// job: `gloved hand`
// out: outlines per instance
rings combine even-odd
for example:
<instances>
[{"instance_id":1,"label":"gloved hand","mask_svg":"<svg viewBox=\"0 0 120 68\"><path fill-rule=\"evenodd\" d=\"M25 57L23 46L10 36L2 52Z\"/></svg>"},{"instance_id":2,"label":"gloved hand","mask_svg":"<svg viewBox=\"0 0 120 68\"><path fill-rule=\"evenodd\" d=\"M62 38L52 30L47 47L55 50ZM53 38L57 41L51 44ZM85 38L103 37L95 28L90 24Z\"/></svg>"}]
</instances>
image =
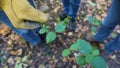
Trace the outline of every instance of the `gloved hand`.
<instances>
[{"instance_id":1,"label":"gloved hand","mask_svg":"<svg viewBox=\"0 0 120 68\"><path fill-rule=\"evenodd\" d=\"M38 24L46 22L48 18L48 15L42 12L37 10L32 6L31 5L28 1L29 0L0 0L0 7L6 14L15 28L31 29L34 29L40 27L40 25Z\"/></svg>"}]
</instances>

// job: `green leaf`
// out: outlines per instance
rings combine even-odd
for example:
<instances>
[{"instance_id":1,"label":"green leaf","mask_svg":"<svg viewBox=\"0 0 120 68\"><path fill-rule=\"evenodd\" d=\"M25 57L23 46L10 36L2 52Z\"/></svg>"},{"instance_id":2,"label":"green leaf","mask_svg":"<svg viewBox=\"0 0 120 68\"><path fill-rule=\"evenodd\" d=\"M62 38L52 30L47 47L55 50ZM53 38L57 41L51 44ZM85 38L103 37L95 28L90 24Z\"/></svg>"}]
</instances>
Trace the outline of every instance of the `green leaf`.
<instances>
[{"instance_id":1,"label":"green leaf","mask_svg":"<svg viewBox=\"0 0 120 68\"><path fill-rule=\"evenodd\" d=\"M42 34L46 33L47 29L43 28L38 32L41 34Z\"/></svg>"},{"instance_id":2,"label":"green leaf","mask_svg":"<svg viewBox=\"0 0 120 68\"><path fill-rule=\"evenodd\" d=\"M8 68L7 64L6 66L5 64L4 68Z\"/></svg>"},{"instance_id":3,"label":"green leaf","mask_svg":"<svg viewBox=\"0 0 120 68\"><path fill-rule=\"evenodd\" d=\"M28 64L22 63L22 64L25 68L28 67Z\"/></svg>"},{"instance_id":4,"label":"green leaf","mask_svg":"<svg viewBox=\"0 0 120 68\"><path fill-rule=\"evenodd\" d=\"M92 47L92 51L97 49L93 46L90 47Z\"/></svg>"},{"instance_id":5,"label":"green leaf","mask_svg":"<svg viewBox=\"0 0 120 68\"><path fill-rule=\"evenodd\" d=\"M41 34L47 33L49 30L47 29L51 27L45 25L44 23L42 26L42 30L41 28L39 32Z\"/></svg>"},{"instance_id":6,"label":"green leaf","mask_svg":"<svg viewBox=\"0 0 120 68\"><path fill-rule=\"evenodd\" d=\"M60 22L61 21L60 17L58 17L56 18L57 22Z\"/></svg>"},{"instance_id":7,"label":"green leaf","mask_svg":"<svg viewBox=\"0 0 120 68\"><path fill-rule=\"evenodd\" d=\"M6 60L2 57L0 57L0 62L4 62Z\"/></svg>"},{"instance_id":8,"label":"green leaf","mask_svg":"<svg viewBox=\"0 0 120 68\"><path fill-rule=\"evenodd\" d=\"M99 50L96 49L92 51L92 55L97 56L100 54Z\"/></svg>"},{"instance_id":9,"label":"green leaf","mask_svg":"<svg viewBox=\"0 0 120 68\"><path fill-rule=\"evenodd\" d=\"M115 33L113 33L111 34L112 38L114 38L118 35Z\"/></svg>"},{"instance_id":10,"label":"green leaf","mask_svg":"<svg viewBox=\"0 0 120 68\"><path fill-rule=\"evenodd\" d=\"M68 16L68 17L64 19L64 23L65 21L64 25L65 24L69 23L69 22L71 18Z\"/></svg>"},{"instance_id":11,"label":"green leaf","mask_svg":"<svg viewBox=\"0 0 120 68\"><path fill-rule=\"evenodd\" d=\"M92 48L90 44L84 40L80 39L77 40L78 49L82 54L87 55L91 53L92 52Z\"/></svg>"},{"instance_id":12,"label":"green leaf","mask_svg":"<svg viewBox=\"0 0 120 68\"><path fill-rule=\"evenodd\" d=\"M98 56L96 57L95 58L92 63L92 67L95 68L107 68L107 65L105 61L102 57Z\"/></svg>"},{"instance_id":13,"label":"green leaf","mask_svg":"<svg viewBox=\"0 0 120 68\"><path fill-rule=\"evenodd\" d=\"M92 29L92 32L96 33L97 29L97 27L96 26L92 26L91 31Z\"/></svg>"},{"instance_id":14,"label":"green leaf","mask_svg":"<svg viewBox=\"0 0 120 68\"><path fill-rule=\"evenodd\" d=\"M66 26L65 24L64 26L64 21L63 21L59 23L55 26L55 31L59 33L61 33L65 30Z\"/></svg>"},{"instance_id":15,"label":"green leaf","mask_svg":"<svg viewBox=\"0 0 120 68\"><path fill-rule=\"evenodd\" d=\"M19 66L16 62L15 67L16 68L20 67Z\"/></svg>"},{"instance_id":16,"label":"green leaf","mask_svg":"<svg viewBox=\"0 0 120 68\"><path fill-rule=\"evenodd\" d=\"M46 25L44 24L43 23L42 28L46 28Z\"/></svg>"},{"instance_id":17,"label":"green leaf","mask_svg":"<svg viewBox=\"0 0 120 68\"><path fill-rule=\"evenodd\" d=\"M18 68L23 68L22 65L23 64L19 64Z\"/></svg>"},{"instance_id":18,"label":"green leaf","mask_svg":"<svg viewBox=\"0 0 120 68\"><path fill-rule=\"evenodd\" d=\"M1 55L5 53L5 51L3 50L1 51L0 52Z\"/></svg>"},{"instance_id":19,"label":"green leaf","mask_svg":"<svg viewBox=\"0 0 120 68\"><path fill-rule=\"evenodd\" d=\"M15 68L23 68L21 62L20 64L16 63L15 66Z\"/></svg>"},{"instance_id":20,"label":"green leaf","mask_svg":"<svg viewBox=\"0 0 120 68\"><path fill-rule=\"evenodd\" d=\"M83 56L79 56L78 58L77 56L76 63L81 66L82 66L86 64L85 59L85 57Z\"/></svg>"},{"instance_id":21,"label":"green leaf","mask_svg":"<svg viewBox=\"0 0 120 68\"><path fill-rule=\"evenodd\" d=\"M90 23L95 25L98 26L102 23L101 22L99 19L96 19L91 16L90 17L89 15L88 20Z\"/></svg>"},{"instance_id":22,"label":"green leaf","mask_svg":"<svg viewBox=\"0 0 120 68\"><path fill-rule=\"evenodd\" d=\"M65 57L69 55L70 54L70 50L66 49L64 49L62 53L62 56Z\"/></svg>"},{"instance_id":23,"label":"green leaf","mask_svg":"<svg viewBox=\"0 0 120 68\"><path fill-rule=\"evenodd\" d=\"M46 41L48 45L50 43L56 39L56 33L54 32L49 32L46 37Z\"/></svg>"},{"instance_id":24,"label":"green leaf","mask_svg":"<svg viewBox=\"0 0 120 68\"><path fill-rule=\"evenodd\" d=\"M22 62L23 62L27 61L28 57L29 56L25 56L22 58Z\"/></svg>"},{"instance_id":25,"label":"green leaf","mask_svg":"<svg viewBox=\"0 0 120 68\"><path fill-rule=\"evenodd\" d=\"M70 46L70 50L77 50L78 48L77 44L73 44Z\"/></svg>"},{"instance_id":26,"label":"green leaf","mask_svg":"<svg viewBox=\"0 0 120 68\"><path fill-rule=\"evenodd\" d=\"M88 55L87 55L85 59L87 63L92 63L94 59L94 56L90 54Z\"/></svg>"},{"instance_id":27,"label":"green leaf","mask_svg":"<svg viewBox=\"0 0 120 68\"><path fill-rule=\"evenodd\" d=\"M88 20L92 25L94 22L94 18L91 16L90 17L89 15Z\"/></svg>"},{"instance_id":28,"label":"green leaf","mask_svg":"<svg viewBox=\"0 0 120 68\"><path fill-rule=\"evenodd\" d=\"M101 23L101 21L97 19L94 19L94 25L99 26Z\"/></svg>"}]
</instances>

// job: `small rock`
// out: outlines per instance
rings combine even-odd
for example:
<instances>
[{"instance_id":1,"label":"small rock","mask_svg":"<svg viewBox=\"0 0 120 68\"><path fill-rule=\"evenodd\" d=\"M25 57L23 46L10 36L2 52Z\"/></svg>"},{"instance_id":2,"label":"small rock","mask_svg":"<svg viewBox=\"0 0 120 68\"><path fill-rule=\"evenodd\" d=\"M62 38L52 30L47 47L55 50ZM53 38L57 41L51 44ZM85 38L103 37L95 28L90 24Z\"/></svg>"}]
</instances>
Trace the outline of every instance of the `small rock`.
<instances>
[{"instance_id":1,"label":"small rock","mask_svg":"<svg viewBox=\"0 0 120 68\"><path fill-rule=\"evenodd\" d=\"M72 36L73 34L74 33L70 32L69 31L68 36Z\"/></svg>"},{"instance_id":2,"label":"small rock","mask_svg":"<svg viewBox=\"0 0 120 68\"><path fill-rule=\"evenodd\" d=\"M38 53L37 56L41 56L41 53Z\"/></svg>"}]
</instances>

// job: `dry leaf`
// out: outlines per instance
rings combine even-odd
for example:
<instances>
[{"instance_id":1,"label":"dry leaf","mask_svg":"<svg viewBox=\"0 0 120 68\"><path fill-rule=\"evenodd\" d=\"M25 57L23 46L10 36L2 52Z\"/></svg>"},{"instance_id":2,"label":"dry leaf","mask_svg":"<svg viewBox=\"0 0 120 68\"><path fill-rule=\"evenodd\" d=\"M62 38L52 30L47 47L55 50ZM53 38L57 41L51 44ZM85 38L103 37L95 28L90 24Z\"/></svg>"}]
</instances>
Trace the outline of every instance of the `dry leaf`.
<instances>
[{"instance_id":1,"label":"dry leaf","mask_svg":"<svg viewBox=\"0 0 120 68\"><path fill-rule=\"evenodd\" d=\"M70 62L75 62L76 60L76 58L74 57L70 58L69 56L68 59Z\"/></svg>"},{"instance_id":2,"label":"dry leaf","mask_svg":"<svg viewBox=\"0 0 120 68\"><path fill-rule=\"evenodd\" d=\"M9 34L11 29L7 26L5 24L1 24L3 25L0 25L0 34L4 36L8 34L8 32Z\"/></svg>"},{"instance_id":3,"label":"dry leaf","mask_svg":"<svg viewBox=\"0 0 120 68\"><path fill-rule=\"evenodd\" d=\"M6 51L7 49L8 51L14 49L11 47L6 47Z\"/></svg>"},{"instance_id":4,"label":"dry leaf","mask_svg":"<svg viewBox=\"0 0 120 68\"><path fill-rule=\"evenodd\" d=\"M10 51L10 54L13 55L17 55L17 52L15 51Z\"/></svg>"},{"instance_id":5,"label":"dry leaf","mask_svg":"<svg viewBox=\"0 0 120 68\"><path fill-rule=\"evenodd\" d=\"M8 42L8 45L12 45L12 43L13 45L12 40L8 40L7 44Z\"/></svg>"},{"instance_id":6,"label":"dry leaf","mask_svg":"<svg viewBox=\"0 0 120 68\"><path fill-rule=\"evenodd\" d=\"M21 54L22 56L23 51L22 47L20 50L19 48L16 52L18 53L16 54L20 56Z\"/></svg>"},{"instance_id":7,"label":"dry leaf","mask_svg":"<svg viewBox=\"0 0 120 68\"><path fill-rule=\"evenodd\" d=\"M62 60L62 62L67 62L67 58L64 57Z\"/></svg>"}]
</instances>

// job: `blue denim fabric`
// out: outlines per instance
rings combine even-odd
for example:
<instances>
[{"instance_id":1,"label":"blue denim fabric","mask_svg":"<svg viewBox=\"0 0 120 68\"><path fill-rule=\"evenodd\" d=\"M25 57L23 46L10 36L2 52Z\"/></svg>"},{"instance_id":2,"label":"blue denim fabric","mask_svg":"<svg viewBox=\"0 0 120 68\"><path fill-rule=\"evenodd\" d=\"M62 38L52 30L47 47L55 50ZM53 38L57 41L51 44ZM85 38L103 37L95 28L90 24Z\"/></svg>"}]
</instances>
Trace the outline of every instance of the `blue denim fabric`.
<instances>
[{"instance_id":1,"label":"blue denim fabric","mask_svg":"<svg viewBox=\"0 0 120 68\"><path fill-rule=\"evenodd\" d=\"M30 43L30 44L35 45L41 42L41 40L37 33L39 32L37 31L41 28L39 28L32 30L24 29L20 29L14 28L10 21L4 12L1 10L0 13L0 22L1 22L7 25L15 32L19 35L24 39ZM28 1L33 5L34 5L33 1L31 0Z\"/></svg>"},{"instance_id":2,"label":"blue denim fabric","mask_svg":"<svg viewBox=\"0 0 120 68\"><path fill-rule=\"evenodd\" d=\"M105 51L107 54L114 53L112 52L116 51L120 50L120 34L115 38L110 41L110 42L105 44Z\"/></svg>"},{"instance_id":3,"label":"blue denim fabric","mask_svg":"<svg viewBox=\"0 0 120 68\"><path fill-rule=\"evenodd\" d=\"M113 0L108 12L108 14L104 21L103 22L100 29L98 31L94 37L95 40L101 42L102 42L108 38L108 37L114 29L116 26L117 25L119 25L120 23L120 0ZM107 53L111 53L115 51L116 50L120 49L120 35L117 36L117 37L106 44L105 45L105 50Z\"/></svg>"},{"instance_id":4,"label":"blue denim fabric","mask_svg":"<svg viewBox=\"0 0 120 68\"><path fill-rule=\"evenodd\" d=\"M80 2L82 0L62 0L64 8L64 13L68 14L70 16L74 19L76 18L78 10L79 10Z\"/></svg>"}]
</instances>

